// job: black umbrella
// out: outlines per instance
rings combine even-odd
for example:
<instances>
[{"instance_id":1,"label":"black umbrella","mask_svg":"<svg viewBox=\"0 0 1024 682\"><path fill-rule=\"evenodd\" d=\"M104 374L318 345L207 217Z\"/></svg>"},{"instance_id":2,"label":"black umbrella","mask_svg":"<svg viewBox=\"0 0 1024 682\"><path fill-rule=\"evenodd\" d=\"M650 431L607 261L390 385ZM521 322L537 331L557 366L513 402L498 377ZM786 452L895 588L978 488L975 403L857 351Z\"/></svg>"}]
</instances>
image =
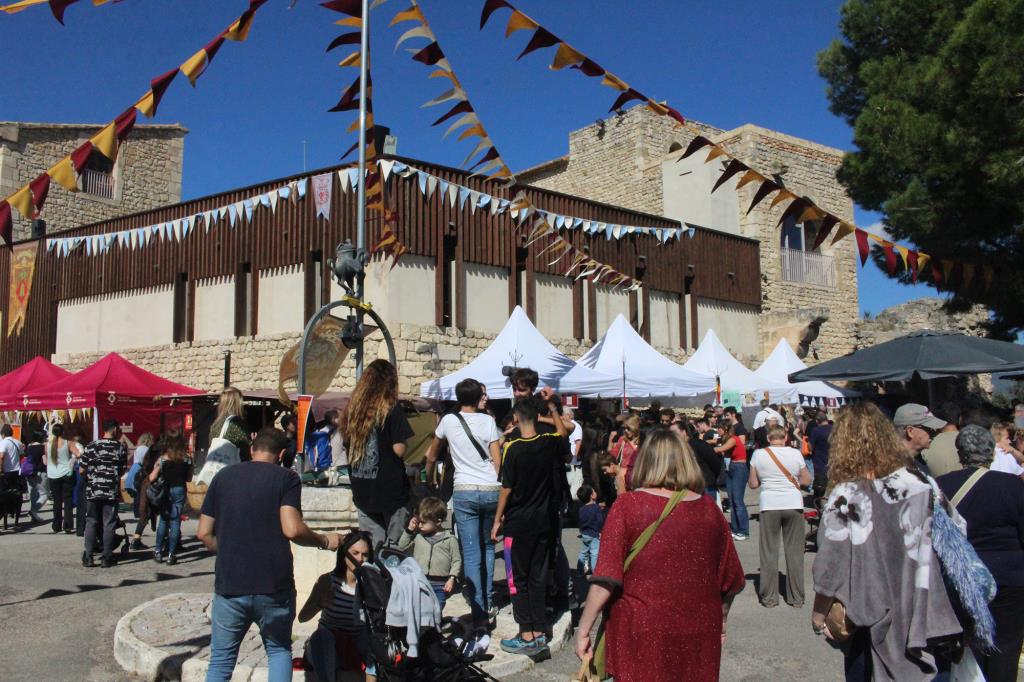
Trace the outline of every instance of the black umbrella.
<instances>
[{"instance_id":1,"label":"black umbrella","mask_svg":"<svg viewBox=\"0 0 1024 682\"><path fill-rule=\"evenodd\" d=\"M818 380L902 381L911 379L915 374L924 379L985 373L1024 371L1024 345L950 332L923 330L849 354L788 375L791 382Z\"/></svg>"}]
</instances>

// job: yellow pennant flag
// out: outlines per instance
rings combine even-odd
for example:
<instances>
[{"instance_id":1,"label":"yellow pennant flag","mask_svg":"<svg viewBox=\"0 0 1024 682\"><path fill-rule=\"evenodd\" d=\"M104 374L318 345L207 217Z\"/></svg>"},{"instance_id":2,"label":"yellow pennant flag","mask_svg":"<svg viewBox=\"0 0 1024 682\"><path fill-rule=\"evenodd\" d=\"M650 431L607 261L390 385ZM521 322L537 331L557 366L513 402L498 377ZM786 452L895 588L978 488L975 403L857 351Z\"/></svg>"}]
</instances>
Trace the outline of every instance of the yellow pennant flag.
<instances>
[{"instance_id":1,"label":"yellow pennant flag","mask_svg":"<svg viewBox=\"0 0 1024 682\"><path fill-rule=\"evenodd\" d=\"M754 181L760 181L766 179L761 174L753 170L748 170L741 177L736 188L737 190Z\"/></svg>"},{"instance_id":2,"label":"yellow pennant flag","mask_svg":"<svg viewBox=\"0 0 1024 682\"><path fill-rule=\"evenodd\" d=\"M360 55L359 51L355 51L342 60L338 65L341 67L360 66Z\"/></svg>"},{"instance_id":3,"label":"yellow pennant flag","mask_svg":"<svg viewBox=\"0 0 1024 682\"><path fill-rule=\"evenodd\" d=\"M919 271L924 271L927 264L931 257L927 254L919 251L918 256L918 267Z\"/></svg>"},{"instance_id":4,"label":"yellow pennant flag","mask_svg":"<svg viewBox=\"0 0 1024 682\"><path fill-rule=\"evenodd\" d=\"M0 7L0 11L10 14L16 13L35 5L44 4L49 0L19 0L21 1L5 5Z\"/></svg>"},{"instance_id":5,"label":"yellow pennant flag","mask_svg":"<svg viewBox=\"0 0 1024 682\"><path fill-rule=\"evenodd\" d=\"M584 60L585 56L566 43L560 43L555 55L553 62L549 68L553 70L559 70L569 66L575 65L580 63Z\"/></svg>"},{"instance_id":6,"label":"yellow pennant flag","mask_svg":"<svg viewBox=\"0 0 1024 682\"><path fill-rule=\"evenodd\" d=\"M820 220L824 218L826 214L822 209L812 205L807 207L801 214L796 221L798 224L814 220Z\"/></svg>"},{"instance_id":7,"label":"yellow pennant flag","mask_svg":"<svg viewBox=\"0 0 1024 682\"><path fill-rule=\"evenodd\" d=\"M797 199L796 195L791 192L787 190L781 190L773 199L770 204L769 208L773 208L780 203L784 201Z\"/></svg>"},{"instance_id":8,"label":"yellow pennant flag","mask_svg":"<svg viewBox=\"0 0 1024 682\"><path fill-rule=\"evenodd\" d=\"M152 90L150 90L141 98L137 101L134 107L147 118L152 118L155 107L155 99Z\"/></svg>"},{"instance_id":9,"label":"yellow pennant flag","mask_svg":"<svg viewBox=\"0 0 1024 682\"><path fill-rule=\"evenodd\" d=\"M517 10L510 15L506 29L505 36L507 38L517 31L526 29L533 30L539 28L539 25L531 19Z\"/></svg>"},{"instance_id":10,"label":"yellow pennant flag","mask_svg":"<svg viewBox=\"0 0 1024 682\"><path fill-rule=\"evenodd\" d=\"M726 151L721 147L717 145L712 145L712 148L709 152L705 160L705 163L708 163L717 158L726 154Z\"/></svg>"},{"instance_id":11,"label":"yellow pennant flag","mask_svg":"<svg viewBox=\"0 0 1024 682\"><path fill-rule=\"evenodd\" d=\"M26 185L9 197L7 201L10 205L15 207L27 219L32 220L34 213L30 187Z\"/></svg>"},{"instance_id":12,"label":"yellow pennant flag","mask_svg":"<svg viewBox=\"0 0 1024 682\"><path fill-rule=\"evenodd\" d=\"M402 22L413 20L423 23L425 22L425 18L419 6L414 5L408 9L396 13L389 24L390 27ZM361 21L359 25L361 26Z\"/></svg>"},{"instance_id":13,"label":"yellow pennant flag","mask_svg":"<svg viewBox=\"0 0 1024 682\"><path fill-rule=\"evenodd\" d=\"M197 79L203 71L207 61L207 54L205 48L198 51L183 64L180 68L181 73L187 77L194 88Z\"/></svg>"},{"instance_id":14,"label":"yellow pennant flag","mask_svg":"<svg viewBox=\"0 0 1024 682\"><path fill-rule=\"evenodd\" d=\"M473 136L482 137L486 136L486 132L482 126L478 124L465 129L457 138L458 142L468 137Z\"/></svg>"},{"instance_id":15,"label":"yellow pennant flag","mask_svg":"<svg viewBox=\"0 0 1024 682\"><path fill-rule=\"evenodd\" d=\"M358 28L362 29L362 21L360 17L347 17L334 22L336 25L343 26Z\"/></svg>"},{"instance_id":16,"label":"yellow pennant flag","mask_svg":"<svg viewBox=\"0 0 1024 682\"><path fill-rule=\"evenodd\" d=\"M830 244L834 245L841 240L855 231L855 226L842 220L838 225L837 233Z\"/></svg>"},{"instance_id":17,"label":"yellow pennant flag","mask_svg":"<svg viewBox=\"0 0 1024 682\"><path fill-rule=\"evenodd\" d=\"M655 113L659 115L668 115L668 110L667 106L652 100L647 100L646 106L650 110Z\"/></svg>"},{"instance_id":18,"label":"yellow pennant flag","mask_svg":"<svg viewBox=\"0 0 1024 682\"><path fill-rule=\"evenodd\" d=\"M65 157L64 159L47 171L52 180L56 182L69 191L74 192L78 191L77 177L72 163L70 157Z\"/></svg>"},{"instance_id":19,"label":"yellow pennant flag","mask_svg":"<svg viewBox=\"0 0 1024 682\"><path fill-rule=\"evenodd\" d=\"M249 13L244 15L231 24L226 30L223 35L227 39L239 42L245 41L251 28L255 14Z\"/></svg>"},{"instance_id":20,"label":"yellow pennant flag","mask_svg":"<svg viewBox=\"0 0 1024 682\"><path fill-rule=\"evenodd\" d=\"M909 269L909 257L908 259L909 250L908 248L897 244L898 245L894 245L894 249L899 255L903 263L905 269Z\"/></svg>"},{"instance_id":21,"label":"yellow pennant flag","mask_svg":"<svg viewBox=\"0 0 1024 682\"><path fill-rule=\"evenodd\" d=\"M964 264L962 267L962 275L963 287L965 288L969 287L974 277L976 265L972 264Z\"/></svg>"},{"instance_id":22,"label":"yellow pennant flag","mask_svg":"<svg viewBox=\"0 0 1024 682\"><path fill-rule=\"evenodd\" d=\"M603 85L611 87L619 91L625 91L629 89L629 85L610 72L606 72L603 77L601 83Z\"/></svg>"},{"instance_id":23,"label":"yellow pennant flag","mask_svg":"<svg viewBox=\"0 0 1024 682\"><path fill-rule=\"evenodd\" d=\"M110 123L90 139L94 149L95 149L111 160L116 160L117 152L117 147L116 128L114 123Z\"/></svg>"},{"instance_id":24,"label":"yellow pennant flag","mask_svg":"<svg viewBox=\"0 0 1024 682\"><path fill-rule=\"evenodd\" d=\"M434 78L441 77L449 79L457 88L458 84L457 80L452 72L443 68L439 68L431 73L427 78Z\"/></svg>"}]
</instances>

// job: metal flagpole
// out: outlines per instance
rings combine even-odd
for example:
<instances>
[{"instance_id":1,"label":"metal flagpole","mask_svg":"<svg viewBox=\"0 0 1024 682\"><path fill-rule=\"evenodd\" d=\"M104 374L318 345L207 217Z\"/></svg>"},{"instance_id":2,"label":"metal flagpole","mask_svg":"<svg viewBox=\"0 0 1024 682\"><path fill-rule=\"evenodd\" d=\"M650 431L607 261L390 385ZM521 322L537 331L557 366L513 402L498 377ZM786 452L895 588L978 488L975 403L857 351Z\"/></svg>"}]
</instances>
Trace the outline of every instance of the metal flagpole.
<instances>
[{"instance_id":1,"label":"metal flagpole","mask_svg":"<svg viewBox=\"0 0 1024 682\"><path fill-rule=\"evenodd\" d=\"M362 24L360 48L359 113L358 165L356 251L360 254L366 252L366 129L367 107L367 80L369 56L368 49L369 21L369 0L362 0ZM363 372L364 352L364 344L361 339L355 353L357 381ZM356 277L355 298L362 302L364 296L364 275L361 271ZM360 334L363 322L363 313L361 309L357 311Z\"/></svg>"}]
</instances>

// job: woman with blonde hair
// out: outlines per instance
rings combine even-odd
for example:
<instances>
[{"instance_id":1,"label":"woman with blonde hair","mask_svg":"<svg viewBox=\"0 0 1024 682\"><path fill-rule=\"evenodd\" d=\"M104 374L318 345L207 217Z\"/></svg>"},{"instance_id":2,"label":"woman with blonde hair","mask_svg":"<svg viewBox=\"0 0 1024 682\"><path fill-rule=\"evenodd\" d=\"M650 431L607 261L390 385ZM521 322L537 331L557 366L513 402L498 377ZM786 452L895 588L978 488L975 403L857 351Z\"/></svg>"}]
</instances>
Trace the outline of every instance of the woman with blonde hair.
<instances>
[{"instance_id":1,"label":"woman with blonde hair","mask_svg":"<svg viewBox=\"0 0 1024 682\"><path fill-rule=\"evenodd\" d=\"M407 522L405 507L409 500L409 485L402 459L406 453L406 440L414 435L403 408L398 403L398 376L396 368L386 360L376 359L366 367L346 406L341 427L347 451L353 499L358 512L359 528L372 534L375 548L387 540L389 544L397 544Z\"/></svg>"},{"instance_id":2,"label":"woman with blonde hair","mask_svg":"<svg viewBox=\"0 0 1024 682\"><path fill-rule=\"evenodd\" d=\"M684 440L667 428L657 427L649 433L633 464L632 490L618 497L606 520L601 537L602 546L576 636L576 653L582 658L595 653L589 636L600 612L605 611L605 671L619 682L668 682L680 679L718 680L727 613L734 595L744 588L744 574L727 525L715 502L703 494L705 483L693 453Z\"/></svg>"},{"instance_id":3,"label":"woman with blonde hair","mask_svg":"<svg viewBox=\"0 0 1024 682\"><path fill-rule=\"evenodd\" d=\"M616 477L616 490L620 494L630 488L632 468L636 454L639 448L641 419L637 414L631 413L622 420L620 428L620 436L610 444L609 451L616 459L618 470Z\"/></svg>"},{"instance_id":4,"label":"woman with blonde hair","mask_svg":"<svg viewBox=\"0 0 1024 682\"><path fill-rule=\"evenodd\" d=\"M243 409L243 397L241 391L230 385L222 390L218 403L217 416L210 429L210 440L220 438L229 442L237 448L239 461L247 461L251 459L249 450L251 443L251 438L246 428Z\"/></svg>"},{"instance_id":5,"label":"woman with blonde hair","mask_svg":"<svg viewBox=\"0 0 1024 682\"><path fill-rule=\"evenodd\" d=\"M830 439L828 498L822 513L818 537L819 548L813 565L814 603L811 625L815 633L834 640L842 611L855 628L851 637L842 643L847 680L891 679L912 681L933 679L940 668L935 654L937 642L957 639L963 631L947 594L941 567L932 545L933 482L918 471L891 422L877 407L867 401L844 407L837 415ZM826 617L837 601L835 619Z\"/></svg>"}]
</instances>

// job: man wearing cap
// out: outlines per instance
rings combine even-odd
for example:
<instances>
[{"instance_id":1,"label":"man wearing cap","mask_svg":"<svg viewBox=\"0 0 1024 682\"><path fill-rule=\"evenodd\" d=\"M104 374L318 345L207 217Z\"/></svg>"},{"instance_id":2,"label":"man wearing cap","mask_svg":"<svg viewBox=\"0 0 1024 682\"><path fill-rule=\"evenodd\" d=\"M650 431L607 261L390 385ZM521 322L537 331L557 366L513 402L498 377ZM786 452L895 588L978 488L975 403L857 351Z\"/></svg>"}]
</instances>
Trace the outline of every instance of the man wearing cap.
<instances>
[{"instance_id":1,"label":"man wearing cap","mask_svg":"<svg viewBox=\"0 0 1024 682\"><path fill-rule=\"evenodd\" d=\"M947 422L933 415L928 408L920 404L908 403L898 408L895 413L893 421L908 452L915 460L919 468L926 474L931 475L927 465L921 457L921 452L930 446L933 436L947 425Z\"/></svg>"}]
</instances>

